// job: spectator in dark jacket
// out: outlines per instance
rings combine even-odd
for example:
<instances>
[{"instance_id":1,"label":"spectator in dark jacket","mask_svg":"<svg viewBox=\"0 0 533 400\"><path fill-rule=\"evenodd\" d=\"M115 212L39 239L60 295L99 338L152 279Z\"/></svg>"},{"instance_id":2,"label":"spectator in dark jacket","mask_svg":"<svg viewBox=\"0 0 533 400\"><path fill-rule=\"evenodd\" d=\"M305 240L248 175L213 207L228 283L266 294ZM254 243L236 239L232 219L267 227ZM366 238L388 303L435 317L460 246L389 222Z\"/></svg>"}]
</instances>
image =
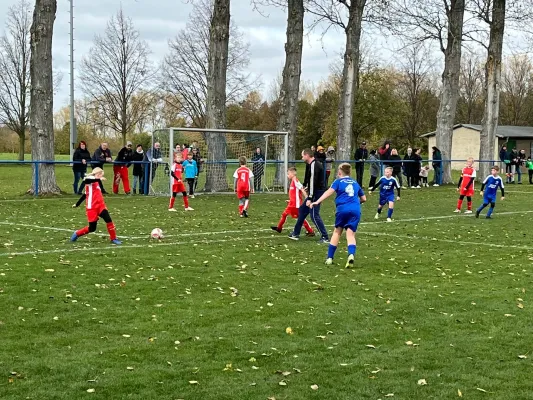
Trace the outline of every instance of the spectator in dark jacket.
<instances>
[{"instance_id":1,"label":"spectator in dark jacket","mask_svg":"<svg viewBox=\"0 0 533 400\"><path fill-rule=\"evenodd\" d=\"M391 154L387 163L387 165L393 168L393 177L395 177L399 182L400 186L404 187L403 186L402 165L402 160L400 156L398 154L397 149L391 149Z\"/></svg>"},{"instance_id":2,"label":"spectator in dark jacket","mask_svg":"<svg viewBox=\"0 0 533 400\"><path fill-rule=\"evenodd\" d=\"M355 158L356 175L356 179L362 189L363 186L363 178L365 166L365 162L368 158L369 154L368 155L368 150L366 147L366 143L364 140L360 145L360 147L355 151L354 160Z\"/></svg>"},{"instance_id":3,"label":"spectator in dark jacket","mask_svg":"<svg viewBox=\"0 0 533 400\"><path fill-rule=\"evenodd\" d=\"M511 179L510 183L514 184L515 183L514 179L514 175L515 175L517 171L517 167L519 159L518 158L518 152L516 148L513 148L511 152L509 153L509 157L511 168Z\"/></svg>"},{"instance_id":4,"label":"spectator in dark jacket","mask_svg":"<svg viewBox=\"0 0 533 400\"><path fill-rule=\"evenodd\" d=\"M522 174L522 173L521 169L523 165L525 165L526 158L527 158L525 150L520 150L517 155L516 169L517 179L518 184L522 184L521 178Z\"/></svg>"},{"instance_id":5,"label":"spectator in dark jacket","mask_svg":"<svg viewBox=\"0 0 533 400\"><path fill-rule=\"evenodd\" d=\"M253 164L252 169L254 177L254 190L257 192L262 189L262 176L264 175L265 163L265 157L262 152L260 147L257 147L251 159Z\"/></svg>"},{"instance_id":6,"label":"spectator in dark jacket","mask_svg":"<svg viewBox=\"0 0 533 400\"><path fill-rule=\"evenodd\" d=\"M414 187L413 184L413 151L410 145L407 149L406 155L404 157L404 172L407 178L407 187Z\"/></svg>"},{"instance_id":7,"label":"spectator in dark jacket","mask_svg":"<svg viewBox=\"0 0 533 400\"><path fill-rule=\"evenodd\" d=\"M199 150L195 145L196 142L193 142L192 148L193 160L196 161L197 166L199 175L202 172L203 168L203 160L201 157L200 151ZM195 185L194 190L196 191L198 184L198 179L195 180Z\"/></svg>"},{"instance_id":8,"label":"spectator in dark jacket","mask_svg":"<svg viewBox=\"0 0 533 400\"><path fill-rule=\"evenodd\" d=\"M499 154L500 161L505 165L506 177L506 183L510 183L511 182L512 172L512 166L510 160L510 155L507 149L507 145L502 145ZM502 168L503 170L503 165Z\"/></svg>"},{"instance_id":9,"label":"spectator in dark jacket","mask_svg":"<svg viewBox=\"0 0 533 400\"><path fill-rule=\"evenodd\" d=\"M119 182L122 181L123 185L124 192L129 195L130 194L129 173L128 169L131 163L133 157L132 142L128 141L126 145L119 152L115 160L115 164L113 166L114 177L113 186L113 193L118 194L119 186Z\"/></svg>"},{"instance_id":10,"label":"spectator in dark jacket","mask_svg":"<svg viewBox=\"0 0 533 400\"><path fill-rule=\"evenodd\" d=\"M92 170L98 167L104 169L104 163L112 163L112 154L106 142L104 142L94 151L93 157ZM103 194L107 194L102 182L100 180L100 187Z\"/></svg>"},{"instance_id":11,"label":"spectator in dark jacket","mask_svg":"<svg viewBox=\"0 0 533 400\"><path fill-rule=\"evenodd\" d=\"M385 161L389 159L391 152L390 142L389 141L385 141L383 145L378 151L380 156L380 160Z\"/></svg>"},{"instance_id":12,"label":"spectator in dark jacket","mask_svg":"<svg viewBox=\"0 0 533 400\"><path fill-rule=\"evenodd\" d=\"M133 194L136 194L137 185L139 190L139 194L144 194L144 165L140 163L133 163ZM132 160L134 162L140 162L144 161L144 151L142 145L138 144L134 153L133 151Z\"/></svg>"},{"instance_id":13,"label":"spectator in dark jacket","mask_svg":"<svg viewBox=\"0 0 533 400\"><path fill-rule=\"evenodd\" d=\"M417 148L418 149L413 149L413 155L412 157L413 163L412 176L413 184L415 188L421 188L420 183L419 185L420 178L419 174L420 174L422 158L420 154L421 154L421 149Z\"/></svg>"},{"instance_id":14,"label":"spectator in dark jacket","mask_svg":"<svg viewBox=\"0 0 533 400\"><path fill-rule=\"evenodd\" d=\"M433 146L432 149L433 150L432 157L432 166L434 170L434 185L432 186L438 187L442 182L442 154L440 150L435 146Z\"/></svg>"},{"instance_id":15,"label":"spectator in dark jacket","mask_svg":"<svg viewBox=\"0 0 533 400\"><path fill-rule=\"evenodd\" d=\"M86 142L81 140L73 155L73 160L74 162L72 167L74 175L74 181L73 186L74 194L81 194L83 187L81 184L79 188L78 187L79 182L82 181L86 173L88 164L91 160L91 156L86 146Z\"/></svg>"},{"instance_id":16,"label":"spectator in dark jacket","mask_svg":"<svg viewBox=\"0 0 533 400\"><path fill-rule=\"evenodd\" d=\"M155 142L152 148L147 150L145 153L145 161L152 163L148 166L151 170L150 183L152 182L156 174L157 169L159 165L163 163L163 160L161 150L161 146L159 142Z\"/></svg>"},{"instance_id":17,"label":"spectator in dark jacket","mask_svg":"<svg viewBox=\"0 0 533 400\"><path fill-rule=\"evenodd\" d=\"M326 156L324 147L322 146L318 146L314 154L314 156L315 160L320 162L322 164L324 172L325 170Z\"/></svg>"}]
</instances>

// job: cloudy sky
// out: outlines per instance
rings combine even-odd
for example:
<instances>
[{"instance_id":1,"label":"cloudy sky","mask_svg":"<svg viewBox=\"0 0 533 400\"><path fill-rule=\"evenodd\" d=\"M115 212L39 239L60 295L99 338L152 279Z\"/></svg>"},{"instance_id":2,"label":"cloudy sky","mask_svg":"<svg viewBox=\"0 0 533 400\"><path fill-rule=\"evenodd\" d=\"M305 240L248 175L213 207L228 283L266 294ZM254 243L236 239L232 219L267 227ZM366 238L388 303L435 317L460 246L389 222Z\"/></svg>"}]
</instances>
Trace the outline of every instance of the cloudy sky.
<instances>
[{"instance_id":1,"label":"cloudy sky","mask_svg":"<svg viewBox=\"0 0 533 400\"><path fill-rule=\"evenodd\" d=\"M167 43L180 29L184 28L192 7L190 3L183 0L109 0L74 0L75 52L75 61L79 62L82 56L88 52L95 35L102 33L110 17L122 6L126 15L131 17L136 28L140 31L141 37L149 43L155 63L159 63L167 52ZM243 32L250 43L251 59L249 69L252 74L261 76L263 83L262 90L266 97L271 82L283 68L286 18L284 11L274 8L262 8L262 15L254 10L249 0L232 0L231 5L232 18ZM341 61L340 55L344 45L344 34L341 30L332 31L321 41L321 31L308 35L304 40L302 79L317 83L329 74L331 64L336 61ZM62 83L55 98L55 110L68 104L69 88L69 0L58 0L58 9L54 32L53 55L55 69L62 71L63 75ZM5 10L19 0L0 0L0 32L5 25ZM76 96L80 98L81 92L77 90Z\"/></svg>"}]
</instances>

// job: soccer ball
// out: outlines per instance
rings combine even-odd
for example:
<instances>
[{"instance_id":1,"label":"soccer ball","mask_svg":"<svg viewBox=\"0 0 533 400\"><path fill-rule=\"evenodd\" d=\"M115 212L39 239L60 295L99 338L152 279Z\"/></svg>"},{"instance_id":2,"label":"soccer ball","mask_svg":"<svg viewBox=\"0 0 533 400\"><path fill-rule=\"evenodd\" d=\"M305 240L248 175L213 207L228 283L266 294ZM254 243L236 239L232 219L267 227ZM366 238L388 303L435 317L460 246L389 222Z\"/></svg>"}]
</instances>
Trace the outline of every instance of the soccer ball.
<instances>
[{"instance_id":1,"label":"soccer ball","mask_svg":"<svg viewBox=\"0 0 533 400\"><path fill-rule=\"evenodd\" d=\"M163 231L159 228L154 228L151 233L151 237L152 239L156 239L158 240L163 238Z\"/></svg>"}]
</instances>

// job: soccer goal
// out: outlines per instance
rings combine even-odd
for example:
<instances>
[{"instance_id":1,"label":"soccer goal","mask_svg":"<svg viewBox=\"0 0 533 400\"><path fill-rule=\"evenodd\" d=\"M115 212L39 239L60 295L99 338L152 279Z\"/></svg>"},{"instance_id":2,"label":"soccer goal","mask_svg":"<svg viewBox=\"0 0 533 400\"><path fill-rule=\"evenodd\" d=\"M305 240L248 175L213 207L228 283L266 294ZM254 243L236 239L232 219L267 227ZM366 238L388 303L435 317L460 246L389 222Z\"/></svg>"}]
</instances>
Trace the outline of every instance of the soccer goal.
<instances>
[{"instance_id":1,"label":"soccer goal","mask_svg":"<svg viewBox=\"0 0 533 400\"><path fill-rule=\"evenodd\" d=\"M171 190L169 177L174 155L177 151L183 152L184 148L193 153L195 158L200 160L195 192L202 193L228 193L233 192L233 175L239 164L238 157L245 156L254 175L254 188L256 192L287 193L288 187L286 172L288 165L288 132L241 130L212 129L174 127L155 131L152 135L152 151L156 146L160 149L161 157L159 161L151 160L150 169L150 193L154 195L169 195Z\"/></svg>"}]
</instances>

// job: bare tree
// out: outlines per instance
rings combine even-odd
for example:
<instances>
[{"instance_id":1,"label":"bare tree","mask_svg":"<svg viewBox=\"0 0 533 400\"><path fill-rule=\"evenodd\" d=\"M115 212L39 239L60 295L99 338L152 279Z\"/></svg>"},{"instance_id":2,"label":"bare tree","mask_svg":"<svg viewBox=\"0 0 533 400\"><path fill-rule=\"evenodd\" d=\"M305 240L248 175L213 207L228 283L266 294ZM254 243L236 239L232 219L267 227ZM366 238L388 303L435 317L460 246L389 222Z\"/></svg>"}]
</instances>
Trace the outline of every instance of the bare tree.
<instances>
[{"instance_id":1,"label":"bare tree","mask_svg":"<svg viewBox=\"0 0 533 400\"><path fill-rule=\"evenodd\" d=\"M31 5L26 0L22 0L8 9L6 25L7 33L0 37L0 80L0 123L6 126L17 134L19 138L19 148L18 159L23 162L26 133L29 120L30 74L30 55Z\"/></svg>"},{"instance_id":2,"label":"bare tree","mask_svg":"<svg viewBox=\"0 0 533 400\"><path fill-rule=\"evenodd\" d=\"M531 110L527 106L528 96L532 87L533 64L528 55L514 55L506 59L503 65L502 76L502 99L503 107L501 107L501 121L511 125L524 125L528 118Z\"/></svg>"},{"instance_id":3,"label":"bare tree","mask_svg":"<svg viewBox=\"0 0 533 400\"><path fill-rule=\"evenodd\" d=\"M206 121L206 111L208 59L210 40L210 26L213 15L214 0L199 0L194 2L193 9L185 28L178 32L177 36L169 42L169 53L164 59L162 69L162 86L165 92L172 93L174 96L165 96L166 101L170 102L195 127L205 127ZM251 79L251 74L245 72L250 62L249 44L246 40L244 35L233 22L230 22L230 35L228 51L226 99L227 103L239 100L247 93L259 87L259 79Z\"/></svg>"},{"instance_id":4,"label":"bare tree","mask_svg":"<svg viewBox=\"0 0 533 400\"><path fill-rule=\"evenodd\" d=\"M460 89L462 101L464 102L464 110L463 121L470 124L479 123L479 112L480 104L483 92L484 75L480 58L471 53L464 57L463 57L460 74Z\"/></svg>"},{"instance_id":5,"label":"bare tree","mask_svg":"<svg viewBox=\"0 0 533 400\"><path fill-rule=\"evenodd\" d=\"M30 129L32 152L32 161L54 160L53 100L52 40L55 17L57 9L56 0L36 0L30 32L31 36L30 42L31 46L30 71L31 90ZM56 182L55 169L54 164L43 164L38 165L38 188L34 186L27 191L34 194L37 189L40 194L59 194L60 190ZM32 182L36 181L37 167L34 165Z\"/></svg>"},{"instance_id":6,"label":"bare tree","mask_svg":"<svg viewBox=\"0 0 533 400\"><path fill-rule=\"evenodd\" d=\"M105 126L120 134L125 146L127 134L133 132L136 125L140 119L144 118L147 111L145 97L150 96L155 71L149 59L150 51L147 43L141 39L130 18L126 17L121 8L116 15L111 18L107 25L104 36L97 35L94 40L94 45L90 50L88 56L82 59L80 76L84 92L91 97L103 114ZM136 95L138 101L131 101Z\"/></svg>"},{"instance_id":7,"label":"bare tree","mask_svg":"<svg viewBox=\"0 0 533 400\"><path fill-rule=\"evenodd\" d=\"M230 0L214 0L213 15L211 19L208 61L206 111L206 128L219 129L225 128L226 122L226 94L229 40L230 36ZM208 161L213 162L206 165L206 178L205 191L227 191L226 164L221 163L226 160L226 140L223 134L215 132L209 132L205 135L208 152Z\"/></svg>"}]
</instances>

